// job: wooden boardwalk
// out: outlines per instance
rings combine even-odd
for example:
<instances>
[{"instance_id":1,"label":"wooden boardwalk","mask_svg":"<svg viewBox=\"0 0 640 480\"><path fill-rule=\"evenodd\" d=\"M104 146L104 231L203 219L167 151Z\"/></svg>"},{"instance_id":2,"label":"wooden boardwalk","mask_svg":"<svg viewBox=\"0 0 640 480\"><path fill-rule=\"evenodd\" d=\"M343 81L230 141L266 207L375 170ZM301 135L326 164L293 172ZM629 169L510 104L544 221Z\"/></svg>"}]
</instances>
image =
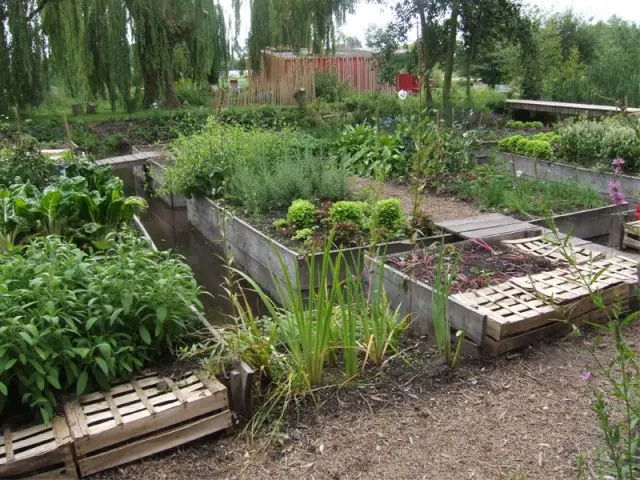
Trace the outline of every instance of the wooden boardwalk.
<instances>
[{"instance_id":1,"label":"wooden boardwalk","mask_svg":"<svg viewBox=\"0 0 640 480\"><path fill-rule=\"evenodd\" d=\"M503 235L532 230L541 231L540 227L516 219L499 213L491 213L473 217L461 219L444 221L435 223L438 227L446 231L467 239L474 238L486 238L498 235Z\"/></svg>"},{"instance_id":2,"label":"wooden boardwalk","mask_svg":"<svg viewBox=\"0 0 640 480\"><path fill-rule=\"evenodd\" d=\"M160 159L165 156L165 152L161 151L147 151L149 152L144 152L121 156L106 158L96 161L96 164L100 166L109 165L114 169L125 168L136 166L143 165L152 160Z\"/></svg>"},{"instance_id":3,"label":"wooden boardwalk","mask_svg":"<svg viewBox=\"0 0 640 480\"><path fill-rule=\"evenodd\" d=\"M566 115L577 115L600 116L621 113L622 111L619 107L606 105L585 104L561 102L532 100L516 99L509 99L504 101L509 109L516 110L521 110ZM636 108L627 108L627 112L634 115L640 115L640 109Z\"/></svg>"}]
</instances>

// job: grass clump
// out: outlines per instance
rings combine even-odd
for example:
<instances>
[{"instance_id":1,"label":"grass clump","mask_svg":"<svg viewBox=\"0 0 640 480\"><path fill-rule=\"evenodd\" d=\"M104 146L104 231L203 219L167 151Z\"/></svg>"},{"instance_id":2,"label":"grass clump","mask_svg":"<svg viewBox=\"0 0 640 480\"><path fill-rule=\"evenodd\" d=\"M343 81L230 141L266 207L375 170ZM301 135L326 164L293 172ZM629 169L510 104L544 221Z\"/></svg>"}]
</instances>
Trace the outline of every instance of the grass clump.
<instances>
[{"instance_id":1,"label":"grass clump","mask_svg":"<svg viewBox=\"0 0 640 480\"><path fill-rule=\"evenodd\" d=\"M504 210L530 218L545 216L550 213L562 213L605 206L605 202L597 191L591 187L581 185L576 182L559 182L536 179L528 179L520 177L516 174L492 165L477 167L467 174L456 176L449 186L453 193L463 200L471 201L486 209Z\"/></svg>"}]
</instances>

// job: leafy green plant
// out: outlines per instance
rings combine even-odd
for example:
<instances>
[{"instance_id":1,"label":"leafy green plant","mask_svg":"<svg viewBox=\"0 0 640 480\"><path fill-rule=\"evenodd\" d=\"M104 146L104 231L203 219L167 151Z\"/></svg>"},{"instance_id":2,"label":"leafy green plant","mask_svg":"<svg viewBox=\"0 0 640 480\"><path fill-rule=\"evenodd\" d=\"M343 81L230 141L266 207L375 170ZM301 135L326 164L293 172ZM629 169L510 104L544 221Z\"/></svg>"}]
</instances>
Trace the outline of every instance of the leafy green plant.
<instances>
[{"instance_id":1,"label":"leafy green plant","mask_svg":"<svg viewBox=\"0 0 640 480\"><path fill-rule=\"evenodd\" d=\"M625 159L627 168L631 171L636 171L640 166L640 138L638 130L634 124L624 119L612 118L606 118L601 121L589 120L569 121L559 126L557 130L559 137L554 147L554 154L560 161L591 167L599 163L609 163L612 159L621 157Z\"/></svg>"},{"instance_id":2,"label":"leafy green plant","mask_svg":"<svg viewBox=\"0 0 640 480\"><path fill-rule=\"evenodd\" d=\"M377 229L384 229L391 238L405 235L406 227L406 220L399 200L394 198L377 201L373 208L372 223L373 227Z\"/></svg>"},{"instance_id":3,"label":"leafy green plant","mask_svg":"<svg viewBox=\"0 0 640 480\"><path fill-rule=\"evenodd\" d=\"M331 205L329 212L329 216L330 220L333 225L347 222L351 223L362 229L366 227L367 219L366 213L368 206L365 202L355 201L338 201Z\"/></svg>"},{"instance_id":4,"label":"leafy green plant","mask_svg":"<svg viewBox=\"0 0 640 480\"><path fill-rule=\"evenodd\" d=\"M62 391L84 392L97 387L107 388L110 382L127 375L149 363L174 346L192 327L195 317L192 306L201 307L198 298L199 289L188 266L179 259L168 254L153 252L145 241L132 234L124 233L107 239L109 248L90 256L72 244L54 236L34 238L24 251L13 250L0 255L0 345L0 405L11 395L39 412L46 422L52 417L57 401L57 394Z\"/></svg>"},{"instance_id":5,"label":"leafy green plant","mask_svg":"<svg viewBox=\"0 0 640 480\"><path fill-rule=\"evenodd\" d=\"M0 198L3 208L3 214L0 218L0 234L6 239L1 242L4 249L35 234L62 235L80 244L103 240L108 233L117 231L124 225L131 221L136 210L146 207L146 201L138 197L129 197L125 195L122 181L111 174L110 167L97 168L87 163L79 162L69 166L66 173L83 175L71 177L63 176L56 179L54 183L41 190L30 184L14 184L7 189L0 189Z\"/></svg>"},{"instance_id":6,"label":"leafy green plant","mask_svg":"<svg viewBox=\"0 0 640 480\"><path fill-rule=\"evenodd\" d=\"M316 219L317 210L314 204L308 200L298 199L293 202L288 209L286 221L290 225L294 226L299 229L304 229L312 227L315 223Z\"/></svg>"},{"instance_id":7,"label":"leafy green plant","mask_svg":"<svg viewBox=\"0 0 640 480\"><path fill-rule=\"evenodd\" d=\"M525 121L508 120L505 125L507 128L523 130L528 129L540 129L544 128L544 123L537 121L531 121L523 122Z\"/></svg>"},{"instance_id":8,"label":"leafy green plant","mask_svg":"<svg viewBox=\"0 0 640 480\"><path fill-rule=\"evenodd\" d=\"M380 176L385 178L402 179L407 175L408 160L403 153L404 145L401 138L396 135L388 135L378 132L373 126L362 124L354 127L349 125L345 127L340 138L333 144L333 154L337 161L355 175L375 177Z\"/></svg>"},{"instance_id":9,"label":"leafy green plant","mask_svg":"<svg viewBox=\"0 0 640 480\"><path fill-rule=\"evenodd\" d=\"M303 228L295 232L292 238L294 240L299 240L304 241L306 240L313 235L314 231L313 229L309 228Z\"/></svg>"},{"instance_id":10,"label":"leafy green plant","mask_svg":"<svg viewBox=\"0 0 640 480\"><path fill-rule=\"evenodd\" d=\"M48 157L40 154L36 139L27 135L18 135L14 140L14 144L0 145L0 186L9 186L15 183L30 183L38 187L42 187L52 180L58 171L58 167L55 162Z\"/></svg>"}]
</instances>

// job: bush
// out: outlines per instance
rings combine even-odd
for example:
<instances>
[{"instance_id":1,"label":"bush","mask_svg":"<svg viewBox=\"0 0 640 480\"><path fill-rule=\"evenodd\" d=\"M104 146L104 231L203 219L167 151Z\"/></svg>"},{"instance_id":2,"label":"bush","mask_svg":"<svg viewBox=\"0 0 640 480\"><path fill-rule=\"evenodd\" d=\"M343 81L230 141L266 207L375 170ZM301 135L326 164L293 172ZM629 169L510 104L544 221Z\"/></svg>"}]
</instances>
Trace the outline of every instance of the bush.
<instances>
[{"instance_id":1,"label":"bush","mask_svg":"<svg viewBox=\"0 0 640 480\"><path fill-rule=\"evenodd\" d=\"M210 103L211 97L204 91L189 79L182 79L175 82L175 92L178 99L182 104L192 106L205 106Z\"/></svg>"},{"instance_id":2,"label":"bush","mask_svg":"<svg viewBox=\"0 0 640 480\"><path fill-rule=\"evenodd\" d=\"M554 146L554 155L559 159L566 162L591 167L601 163L609 164L614 158L620 157L624 158L626 167L632 171L637 171L640 166L640 138L634 124L623 119L613 118L607 118L601 121L589 120L583 120L565 123L558 128L559 138Z\"/></svg>"},{"instance_id":3,"label":"bush","mask_svg":"<svg viewBox=\"0 0 640 480\"><path fill-rule=\"evenodd\" d=\"M49 158L40 154L36 139L27 135L19 135L15 140L15 145L10 145L0 148L0 185L9 186L14 183L29 183L38 187L43 187L51 181L57 172L58 168L55 162Z\"/></svg>"},{"instance_id":4,"label":"bush","mask_svg":"<svg viewBox=\"0 0 640 480\"><path fill-rule=\"evenodd\" d=\"M390 198L376 202L373 211L372 223L378 228L386 230L391 237L404 235L406 227L406 220L399 200L394 198Z\"/></svg>"},{"instance_id":5,"label":"bush","mask_svg":"<svg viewBox=\"0 0 640 480\"><path fill-rule=\"evenodd\" d=\"M315 90L316 98L324 100L328 102L336 102L344 98L348 91L348 86L347 82L341 81L338 78L333 72L318 70L315 75Z\"/></svg>"},{"instance_id":6,"label":"bush","mask_svg":"<svg viewBox=\"0 0 640 480\"><path fill-rule=\"evenodd\" d=\"M317 210L315 206L309 200L298 199L292 203L288 210L286 220L289 225L294 226L298 229L303 229L312 227L315 223Z\"/></svg>"},{"instance_id":7,"label":"bush","mask_svg":"<svg viewBox=\"0 0 640 480\"><path fill-rule=\"evenodd\" d=\"M257 176L261 179L284 159L298 158L303 152L314 148L315 142L313 138L305 134L289 129L278 132L253 128L246 129L235 125L222 125L212 117L201 132L193 136L179 138L171 147L171 163L166 173L166 189L183 194L188 197L194 195L199 197L208 196L219 199L224 193L228 182L239 171ZM236 178L236 194L240 193L240 197L251 194L240 181ZM300 177L294 170L291 174L291 178ZM288 199L288 205L295 197ZM262 188L269 187L262 184Z\"/></svg>"},{"instance_id":8,"label":"bush","mask_svg":"<svg viewBox=\"0 0 640 480\"><path fill-rule=\"evenodd\" d=\"M378 132L375 127L363 123L354 127L350 125L345 127L340 137L333 145L332 150L334 158L354 175L375 177L381 174L384 178L401 179L407 176L408 160L404 153L404 147L403 142L399 135L388 135Z\"/></svg>"},{"instance_id":9,"label":"bush","mask_svg":"<svg viewBox=\"0 0 640 480\"><path fill-rule=\"evenodd\" d=\"M123 235L118 239L112 237L109 249L90 256L75 246L53 236L34 239L24 252L14 250L0 256L0 324L0 406L11 396L39 411L45 422L52 418L60 391L82 393L89 389L99 388L106 389L112 381L128 376L166 353L197 321L191 307L199 304L197 284L188 266L168 253L152 252L146 241L133 235Z\"/></svg>"},{"instance_id":10,"label":"bush","mask_svg":"<svg viewBox=\"0 0 640 480\"><path fill-rule=\"evenodd\" d=\"M541 159L551 160L553 151L553 144L557 141L558 135L550 132L543 134L539 134L529 138L524 137L520 135L513 136L502 139L498 142L499 148L504 151Z\"/></svg>"},{"instance_id":11,"label":"bush","mask_svg":"<svg viewBox=\"0 0 640 480\"><path fill-rule=\"evenodd\" d=\"M331 206L329 210L329 217L333 225L341 223L352 223L362 230L366 225L366 215L367 205L365 202L355 201L338 201Z\"/></svg>"},{"instance_id":12,"label":"bush","mask_svg":"<svg viewBox=\"0 0 640 480\"><path fill-rule=\"evenodd\" d=\"M537 121L526 122L513 120L508 120L505 125L507 128L523 130L528 129L540 129L544 128L544 123Z\"/></svg>"}]
</instances>

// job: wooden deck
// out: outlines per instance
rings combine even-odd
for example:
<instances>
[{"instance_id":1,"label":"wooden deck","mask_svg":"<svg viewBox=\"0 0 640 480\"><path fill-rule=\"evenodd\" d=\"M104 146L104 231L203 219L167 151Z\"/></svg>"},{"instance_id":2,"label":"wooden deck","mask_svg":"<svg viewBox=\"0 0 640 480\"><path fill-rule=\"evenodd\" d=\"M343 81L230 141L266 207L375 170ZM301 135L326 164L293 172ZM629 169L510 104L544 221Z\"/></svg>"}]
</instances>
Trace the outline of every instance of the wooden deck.
<instances>
[{"instance_id":1,"label":"wooden deck","mask_svg":"<svg viewBox=\"0 0 640 480\"><path fill-rule=\"evenodd\" d=\"M144 152L121 156L106 158L96 161L96 164L100 166L109 165L114 169L125 168L136 166L143 165L152 160L160 159L165 156L165 152L161 151L147 151L149 152Z\"/></svg>"},{"instance_id":2,"label":"wooden deck","mask_svg":"<svg viewBox=\"0 0 640 480\"><path fill-rule=\"evenodd\" d=\"M478 238L486 238L494 236L522 232L529 230L542 230L538 226L498 213L492 213L474 217L438 222L435 223L441 229L459 236L465 239Z\"/></svg>"},{"instance_id":3,"label":"wooden deck","mask_svg":"<svg viewBox=\"0 0 640 480\"><path fill-rule=\"evenodd\" d=\"M614 106L605 105L585 104L561 102L517 99L509 99L504 101L509 109L516 110L521 110L564 115L576 115L599 116L621 113L621 108ZM640 108L627 108L627 112L634 115L640 115Z\"/></svg>"}]
</instances>

